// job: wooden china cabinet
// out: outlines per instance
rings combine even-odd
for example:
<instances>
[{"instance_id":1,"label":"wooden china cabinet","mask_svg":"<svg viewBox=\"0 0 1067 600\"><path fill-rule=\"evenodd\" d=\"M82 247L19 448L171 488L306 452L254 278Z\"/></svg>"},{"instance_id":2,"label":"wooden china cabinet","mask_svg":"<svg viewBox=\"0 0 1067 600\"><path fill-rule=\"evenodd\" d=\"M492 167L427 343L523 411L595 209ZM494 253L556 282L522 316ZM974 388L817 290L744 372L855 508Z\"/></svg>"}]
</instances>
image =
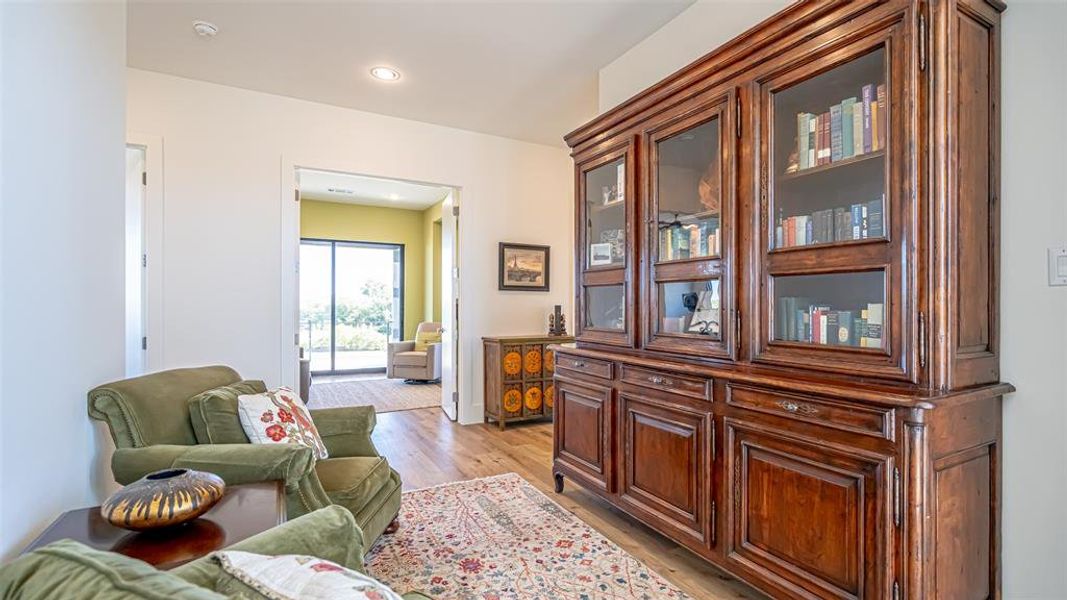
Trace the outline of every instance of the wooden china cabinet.
<instances>
[{"instance_id":1,"label":"wooden china cabinet","mask_svg":"<svg viewBox=\"0 0 1067 600\"><path fill-rule=\"evenodd\" d=\"M576 343L556 346L554 467L558 491L569 478L767 594L784 598L999 598L1001 399L1014 388L998 379L1000 1L996 0L807 0L795 4L566 137L576 163Z\"/></svg>"}]
</instances>

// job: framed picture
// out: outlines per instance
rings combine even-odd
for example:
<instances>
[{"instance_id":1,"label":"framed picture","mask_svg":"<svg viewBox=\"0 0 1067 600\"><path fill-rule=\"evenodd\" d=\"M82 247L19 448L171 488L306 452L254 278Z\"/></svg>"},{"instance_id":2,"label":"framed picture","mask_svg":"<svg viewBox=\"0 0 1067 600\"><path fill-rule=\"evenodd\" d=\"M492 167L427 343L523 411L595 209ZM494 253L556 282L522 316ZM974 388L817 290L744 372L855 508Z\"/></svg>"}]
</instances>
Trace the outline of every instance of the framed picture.
<instances>
[{"instance_id":1,"label":"framed picture","mask_svg":"<svg viewBox=\"0 0 1067 600\"><path fill-rule=\"evenodd\" d=\"M589 261L589 266L599 266L612 264L612 254L613 244L609 242L597 243L590 244Z\"/></svg>"},{"instance_id":2,"label":"framed picture","mask_svg":"<svg viewBox=\"0 0 1067 600\"><path fill-rule=\"evenodd\" d=\"M501 242L499 246L499 290L537 291L549 291L550 246L520 244Z\"/></svg>"}]
</instances>

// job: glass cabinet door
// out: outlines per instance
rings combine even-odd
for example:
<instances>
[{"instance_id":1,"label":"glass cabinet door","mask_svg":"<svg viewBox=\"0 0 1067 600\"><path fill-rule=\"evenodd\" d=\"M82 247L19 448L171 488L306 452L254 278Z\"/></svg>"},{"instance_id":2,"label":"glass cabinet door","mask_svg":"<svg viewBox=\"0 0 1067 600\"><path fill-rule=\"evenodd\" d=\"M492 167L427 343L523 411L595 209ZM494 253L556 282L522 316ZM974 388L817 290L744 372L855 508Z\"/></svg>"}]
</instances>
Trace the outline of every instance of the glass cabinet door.
<instances>
[{"instance_id":1,"label":"glass cabinet door","mask_svg":"<svg viewBox=\"0 0 1067 600\"><path fill-rule=\"evenodd\" d=\"M654 166L657 171L656 186L657 207L658 257L660 261L669 261L718 257L721 252L721 176L719 118L712 119L656 142L658 159Z\"/></svg>"},{"instance_id":2,"label":"glass cabinet door","mask_svg":"<svg viewBox=\"0 0 1067 600\"><path fill-rule=\"evenodd\" d=\"M879 48L865 55L773 94L773 147L772 154L774 235L770 245L775 249L847 243L866 240L883 240L886 236L885 224L887 116L886 49Z\"/></svg>"},{"instance_id":3,"label":"glass cabinet door","mask_svg":"<svg viewBox=\"0 0 1067 600\"><path fill-rule=\"evenodd\" d=\"M588 242L587 255L587 267L592 268L606 268L625 266L627 236L626 187L626 164L624 156L584 173L585 184L586 238Z\"/></svg>"},{"instance_id":4,"label":"glass cabinet door","mask_svg":"<svg viewBox=\"0 0 1067 600\"><path fill-rule=\"evenodd\" d=\"M843 347L879 349L883 347L883 332L885 309L885 271L867 271L860 272L778 276L773 278L775 317L774 339L780 341Z\"/></svg>"},{"instance_id":5,"label":"glass cabinet door","mask_svg":"<svg viewBox=\"0 0 1067 600\"><path fill-rule=\"evenodd\" d=\"M906 126L906 112L900 106L904 53L890 51L902 34L900 23L824 55L814 56L806 66L760 80L760 161L762 272L761 342L756 360L855 374L908 378L908 369L901 351L900 335L891 328L901 323L903 275L906 271L905 252L901 246L903 223L893 217L903 213L907 172L902 148L895 148L895 132Z\"/></svg>"},{"instance_id":6,"label":"glass cabinet door","mask_svg":"<svg viewBox=\"0 0 1067 600\"><path fill-rule=\"evenodd\" d=\"M634 327L630 324L634 295L631 284L635 261L633 256L634 238L633 231L635 195L633 169L633 143L629 140L609 150L578 162L579 243L582 291L578 296L577 336L580 340L632 347Z\"/></svg>"},{"instance_id":7,"label":"glass cabinet door","mask_svg":"<svg viewBox=\"0 0 1067 600\"><path fill-rule=\"evenodd\" d=\"M649 165L649 191L646 203L648 222L647 252L651 280L647 283L648 305L645 332L645 345L648 349L713 357L732 357L730 295L730 219L732 208L732 150L727 140L736 140L727 121L733 122L728 110L732 105L732 92L721 96L696 112L654 128L647 133L646 142Z\"/></svg>"}]
</instances>

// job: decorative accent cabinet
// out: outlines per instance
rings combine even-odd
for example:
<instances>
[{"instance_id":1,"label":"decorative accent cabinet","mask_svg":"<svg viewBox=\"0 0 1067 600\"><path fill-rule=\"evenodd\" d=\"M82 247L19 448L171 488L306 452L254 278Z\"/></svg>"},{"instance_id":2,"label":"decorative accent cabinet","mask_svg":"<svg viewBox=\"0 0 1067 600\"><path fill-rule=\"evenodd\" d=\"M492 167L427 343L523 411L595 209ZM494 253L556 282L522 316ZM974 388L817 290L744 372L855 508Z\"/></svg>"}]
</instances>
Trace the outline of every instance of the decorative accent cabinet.
<instances>
[{"instance_id":1,"label":"decorative accent cabinet","mask_svg":"<svg viewBox=\"0 0 1067 600\"><path fill-rule=\"evenodd\" d=\"M507 423L545 418L551 418L555 399L553 380L556 353L550 348L551 344L572 342L575 338L567 336L508 336L483 338L484 355L485 405L484 421L494 420L502 431Z\"/></svg>"},{"instance_id":2,"label":"decorative accent cabinet","mask_svg":"<svg viewBox=\"0 0 1067 600\"><path fill-rule=\"evenodd\" d=\"M576 343L556 345L554 463L557 492L569 478L729 572L776 598L1000 598L1001 398L1015 388L999 381L999 94L1000 4L998 0L805 0L790 7L565 137L576 164Z\"/></svg>"}]
</instances>

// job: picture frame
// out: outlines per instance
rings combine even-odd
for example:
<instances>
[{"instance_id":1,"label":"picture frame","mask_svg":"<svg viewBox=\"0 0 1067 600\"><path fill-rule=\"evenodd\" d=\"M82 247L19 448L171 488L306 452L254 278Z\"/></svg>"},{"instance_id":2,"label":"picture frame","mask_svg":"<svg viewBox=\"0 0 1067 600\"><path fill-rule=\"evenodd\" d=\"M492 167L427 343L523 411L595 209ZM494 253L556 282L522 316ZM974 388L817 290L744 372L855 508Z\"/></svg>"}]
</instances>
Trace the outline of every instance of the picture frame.
<instances>
[{"instance_id":1,"label":"picture frame","mask_svg":"<svg viewBox=\"0 0 1067 600\"><path fill-rule=\"evenodd\" d=\"M550 291L550 246L499 242L498 290L511 291Z\"/></svg>"},{"instance_id":2,"label":"picture frame","mask_svg":"<svg viewBox=\"0 0 1067 600\"><path fill-rule=\"evenodd\" d=\"M601 243L594 243L590 244L589 257L589 266L602 266L612 264L613 246L612 242L603 242Z\"/></svg>"}]
</instances>

